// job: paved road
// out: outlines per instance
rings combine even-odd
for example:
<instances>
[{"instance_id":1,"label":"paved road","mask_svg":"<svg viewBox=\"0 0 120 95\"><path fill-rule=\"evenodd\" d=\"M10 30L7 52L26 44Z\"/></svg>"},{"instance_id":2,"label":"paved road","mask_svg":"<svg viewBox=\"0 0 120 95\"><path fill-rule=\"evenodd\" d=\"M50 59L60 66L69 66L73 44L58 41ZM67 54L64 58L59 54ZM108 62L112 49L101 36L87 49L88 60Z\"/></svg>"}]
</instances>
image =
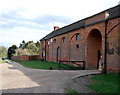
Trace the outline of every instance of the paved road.
<instances>
[{"instance_id":1,"label":"paved road","mask_svg":"<svg viewBox=\"0 0 120 95\"><path fill-rule=\"evenodd\" d=\"M2 93L64 93L64 83L65 83L76 76L80 76L90 74L100 73L99 71L95 70L75 70L77 71L70 70L72 71L66 70L46 70L32 69L24 67L18 63L9 61L9 63L0 64L0 67L2 67L1 71L2 69L2 77L1 75L0 80L2 80Z\"/></svg>"}]
</instances>

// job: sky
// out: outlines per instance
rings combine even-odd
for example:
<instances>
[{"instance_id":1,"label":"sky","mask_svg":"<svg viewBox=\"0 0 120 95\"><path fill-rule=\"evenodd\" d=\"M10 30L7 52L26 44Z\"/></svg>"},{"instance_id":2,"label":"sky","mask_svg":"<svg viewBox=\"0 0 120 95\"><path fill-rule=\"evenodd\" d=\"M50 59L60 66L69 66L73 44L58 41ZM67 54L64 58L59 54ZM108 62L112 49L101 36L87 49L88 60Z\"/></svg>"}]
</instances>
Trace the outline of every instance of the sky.
<instances>
[{"instance_id":1,"label":"sky","mask_svg":"<svg viewBox=\"0 0 120 95\"><path fill-rule=\"evenodd\" d=\"M59 26L60 28L65 26L82 19L93 15L98 13L104 10L115 6L118 5L119 0L0 0L0 47L1 45L4 46L9 47L14 44L18 46L19 46L22 41L25 40L25 42L30 41L34 41L34 42L38 41L46 35L53 31L53 27L55 26Z\"/></svg>"}]
</instances>

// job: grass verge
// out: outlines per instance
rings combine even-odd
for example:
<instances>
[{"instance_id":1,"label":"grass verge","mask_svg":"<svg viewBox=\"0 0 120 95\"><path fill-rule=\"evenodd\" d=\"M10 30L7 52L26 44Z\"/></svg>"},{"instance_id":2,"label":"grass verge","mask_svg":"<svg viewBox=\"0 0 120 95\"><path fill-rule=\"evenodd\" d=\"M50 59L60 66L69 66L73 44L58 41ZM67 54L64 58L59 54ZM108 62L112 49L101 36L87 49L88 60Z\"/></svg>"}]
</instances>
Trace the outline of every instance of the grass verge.
<instances>
[{"instance_id":1,"label":"grass verge","mask_svg":"<svg viewBox=\"0 0 120 95\"><path fill-rule=\"evenodd\" d=\"M70 67L69 69L69 65L63 64L61 64L61 67L63 68L59 68L58 63L53 62L39 61L17 61L18 63L26 67L37 69L44 69L49 70L51 66L53 68L51 69L56 69L69 70L81 70L81 68L75 67Z\"/></svg>"},{"instance_id":2,"label":"grass verge","mask_svg":"<svg viewBox=\"0 0 120 95\"><path fill-rule=\"evenodd\" d=\"M92 84L88 84L87 87L92 89L93 90L94 90L99 93L103 94L103 95L108 93L112 94L116 94L114 95L118 94L118 74L110 73L109 74L97 75L92 77Z\"/></svg>"},{"instance_id":3,"label":"grass verge","mask_svg":"<svg viewBox=\"0 0 120 95\"><path fill-rule=\"evenodd\" d=\"M65 88L65 92L68 93L70 94L68 95L78 95L78 92L76 90Z\"/></svg>"},{"instance_id":4,"label":"grass verge","mask_svg":"<svg viewBox=\"0 0 120 95\"><path fill-rule=\"evenodd\" d=\"M8 61L4 60L3 61L0 57L0 64L3 63L8 63Z\"/></svg>"}]
</instances>

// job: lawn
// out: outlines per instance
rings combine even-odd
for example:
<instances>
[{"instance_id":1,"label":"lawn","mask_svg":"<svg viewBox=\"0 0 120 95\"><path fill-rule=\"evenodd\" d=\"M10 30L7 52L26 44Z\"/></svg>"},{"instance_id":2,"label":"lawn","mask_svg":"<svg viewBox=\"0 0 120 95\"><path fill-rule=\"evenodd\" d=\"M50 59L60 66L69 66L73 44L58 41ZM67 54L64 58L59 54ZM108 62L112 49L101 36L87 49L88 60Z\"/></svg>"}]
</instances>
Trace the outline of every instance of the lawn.
<instances>
[{"instance_id":1,"label":"lawn","mask_svg":"<svg viewBox=\"0 0 120 95\"><path fill-rule=\"evenodd\" d=\"M51 66L53 70L54 69L62 69L67 70L65 69L72 70L81 70L81 68L75 67L69 67L69 65L63 64L59 65L63 68L59 68L59 67L58 63L53 62L39 61L17 61L18 63L26 67L37 69L44 69L49 70Z\"/></svg>"},{"instance_id":2,"label":"lawn","mask_svg":"<svg viewBox=\"0 0 120 95\"><path fill-rule=\"evenodd\" d=\"M4 60L3 61L0 57L0 64L3 63L8 63L8 61Z\"/></svg>"},{"instance_id":3,"label":"lawn","mask_svg":"<svg viewBox=\"0 0 120 95\"><path fill-rule=\"evenodd\" d=\"M96 90L95 91L104 95L103 93L117 94L118 92L118 74L110 73L108 74L106 74L94 76L92 78L92 84L87 85L89 89L90 87L92 90Z\"/></svg>"},{"instance_id":4,"label":"lawn","mask_svg":"<svg viewBox=\"0 0 120 95\"><path fill-rule=\"evenodd\" d=\"M69 94L67 95L78 95L78 92L75 90L66 88L65 91L67 93ZM79 95L80 95L80 94L79 93Z\"/></svg>"}]
</instances>

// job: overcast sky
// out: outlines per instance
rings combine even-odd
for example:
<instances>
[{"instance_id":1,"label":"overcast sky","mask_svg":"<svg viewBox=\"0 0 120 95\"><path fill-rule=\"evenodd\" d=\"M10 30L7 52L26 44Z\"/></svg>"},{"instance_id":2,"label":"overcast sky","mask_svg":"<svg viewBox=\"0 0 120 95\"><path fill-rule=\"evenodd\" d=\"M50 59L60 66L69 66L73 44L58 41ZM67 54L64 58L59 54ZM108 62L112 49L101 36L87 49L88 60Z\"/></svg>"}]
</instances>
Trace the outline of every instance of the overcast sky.
<instances>
[{"instance_id":1,"label":"overcast sky","mask_svg":"<svg viewBox=\"0 0 120 95\"><path fill-rule=\"evenodd\" d=\"M84 18L95 14L100 12L104 10L115 6L118 5L119 0L0 0L0 45L4 45L4 46L8 47L14 44L16 44L18 47L22 40L28 41L32 41L33 40L34 42L38 41L43 37L52 31L53 31L53 26L59 26L60 28L67 25Z\"/></svg>"}]
</instances>

